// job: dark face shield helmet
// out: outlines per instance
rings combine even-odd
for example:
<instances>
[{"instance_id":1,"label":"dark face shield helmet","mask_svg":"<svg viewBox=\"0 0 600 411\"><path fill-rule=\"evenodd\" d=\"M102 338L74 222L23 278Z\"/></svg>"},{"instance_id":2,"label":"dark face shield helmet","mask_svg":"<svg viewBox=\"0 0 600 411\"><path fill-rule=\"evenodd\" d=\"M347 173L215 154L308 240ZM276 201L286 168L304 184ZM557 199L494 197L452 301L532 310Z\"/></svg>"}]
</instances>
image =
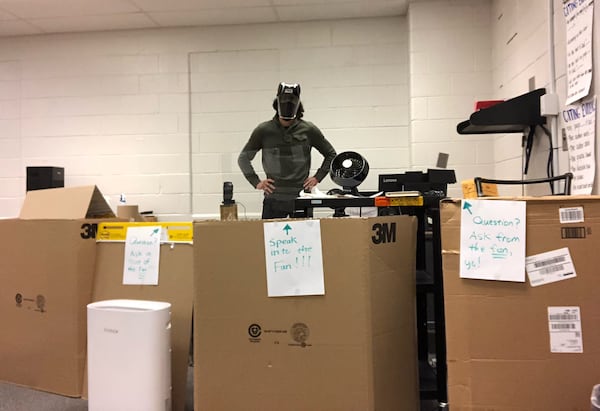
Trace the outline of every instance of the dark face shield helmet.
<instances>
[{"instance_id":1,"label":"dark face shield helmet","mask_svg":"<svg viewBox=\"0 0 600 411\"><path fill-rule=\"evenodd\" d=\"M300 88L299 84L294 84L280 83L278 87L277 96L277 111L280 118L287 120L295 119L296 117L300 102Z\"/></svg>"}]
</instances>

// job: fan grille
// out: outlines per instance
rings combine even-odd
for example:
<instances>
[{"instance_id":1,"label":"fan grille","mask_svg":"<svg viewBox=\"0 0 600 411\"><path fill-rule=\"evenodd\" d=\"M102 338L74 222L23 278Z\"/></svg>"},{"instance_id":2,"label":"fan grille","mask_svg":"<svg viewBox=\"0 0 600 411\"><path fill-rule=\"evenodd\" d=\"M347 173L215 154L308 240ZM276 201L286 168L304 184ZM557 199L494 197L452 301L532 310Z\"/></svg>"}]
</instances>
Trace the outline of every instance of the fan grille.
<instances>
[{"instance_id":1,"label":"fan grille","mask_svg":"<svg viewBox=\"0 0 600 411\"><path fill-rule=\"evenodd\" d=\"M358 174L363 169L364 163L363 159L355 158L347 158L345 159L341 159L340 164L336 166L333 172L337 176L343 178L351 178Z\"/></svg>"},{"instance_id":2,"label":"fan grille","mask_svg":"<svg viewBox=\"0 0 600 411\"><path fill-rule=\"evenodd\" d=\"M359 154L355 152L349 151L338 154L331 163L330 176L334 182L344 187L356 187L365 179L369 169L367 161Z\"/></svg>"}]
</instances>

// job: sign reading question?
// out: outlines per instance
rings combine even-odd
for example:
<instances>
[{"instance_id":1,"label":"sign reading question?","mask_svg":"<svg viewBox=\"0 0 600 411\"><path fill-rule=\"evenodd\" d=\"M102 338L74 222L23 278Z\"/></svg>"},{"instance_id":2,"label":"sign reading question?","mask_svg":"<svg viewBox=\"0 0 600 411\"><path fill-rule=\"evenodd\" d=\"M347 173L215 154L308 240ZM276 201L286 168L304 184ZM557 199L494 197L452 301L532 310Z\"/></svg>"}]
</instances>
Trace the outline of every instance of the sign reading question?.
<instances>
[{"instance_id":1,"label":"sign reading question?","mask_svg":"<svg viewBox=\"0 0 600 411\"><path fill-rule=\"evenodd\" d=\"M526 202L522 201L487 200L463 200L461 211L460 277L465 278L521 282L525 282L525 266Z\"/></svg>"}]
</instances>

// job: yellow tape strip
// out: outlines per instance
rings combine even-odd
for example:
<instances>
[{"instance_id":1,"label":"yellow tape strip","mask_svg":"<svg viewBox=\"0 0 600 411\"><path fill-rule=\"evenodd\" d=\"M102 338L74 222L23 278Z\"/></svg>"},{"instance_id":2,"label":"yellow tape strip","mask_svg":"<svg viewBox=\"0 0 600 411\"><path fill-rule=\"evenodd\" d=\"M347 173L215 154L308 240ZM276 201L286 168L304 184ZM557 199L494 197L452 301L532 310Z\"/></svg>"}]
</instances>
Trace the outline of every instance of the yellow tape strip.
<instances>
[{"instance_id":1,"label":"yellow tape strip","mask_svg":"<svg viewBox=\"0 0 600 411\"><path fill-rule=\"evenodd\" d=\"M98 224L98 229L96 235L97 242L123 242L126 240L127 232L128 227L153 226L160 226L166 234L166 241L176 243L193 243L193 222L104 222Z\"/></svg>"},{"instance_id":2,"label":"yellow tape strip","mask_svg":"<svg viewBox=\"0 0 600 411\"><path fill-rule=\"evenodd\" d=\"M390 202L390 206L422 206L423 204L423 199L422 195L417 197L396 197L388 198Z\"/></svg>"}]
</instances>

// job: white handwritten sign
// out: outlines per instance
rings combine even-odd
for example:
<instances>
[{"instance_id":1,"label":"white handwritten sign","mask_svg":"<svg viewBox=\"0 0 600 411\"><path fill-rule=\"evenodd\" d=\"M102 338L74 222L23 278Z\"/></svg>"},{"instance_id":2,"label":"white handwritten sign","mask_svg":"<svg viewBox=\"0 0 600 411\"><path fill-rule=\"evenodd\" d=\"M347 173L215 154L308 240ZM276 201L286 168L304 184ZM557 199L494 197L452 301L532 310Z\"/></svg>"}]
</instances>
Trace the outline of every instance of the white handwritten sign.
<instances>
[{"instance_id":1,"label":"white handwritten sign","mask_svg":"<svg viewBox=\"0 0 600 411\"><path fill-rule=\"evenodd\" d=\"M573 175L571 194L591 194L593 187L596 167L595 162L595 136L596 114L596 96L592 96L594 97L569 106L562 111L562 118L568 143L569 159L569 166L570 170Z\"/></svg>"},{"instance_id":2,"label":"white handwritten sign","mask_svg":"<svg viewBox=\"0 0 600 411\"><path fill-rule=\"evenodd\" d=\"M159 270L160 243L162 226L140 226L138 227L128 227L125 243L124 268L123 277L123 284L128 285L158 285Z\"/></svg>"},{"instance_id":3,"label":"white handwritten sign","mask_svg":"<svg viewBox=\"0 0 600 411\"><path fill-rule=\"evenodd\" d=\"M563 12L566 23L566 45L567 67L567 95L566 104L570 104L588 95L592 81L593 65L592 55L593 21L594 0L563 0Z\"/></svg>"},{"instance_id":4,"label":"white handwritten sign","mask_svg":"<svg viewBox=\"0 0 600 411\"><path fill-rule=\"evenodd\" d=\"M461 223L460 277L464 278L524 282L525 278L526 202L522 201L480 200L462 200Z\"/></svg>"},{"instance_id":5,"label":"white handwritten sign","mask_svg":"<svg viewBox=\"0 0 600 411\"><path fill-rule=\"evenodd\" d=\"M320 222L316 220L289 221L264 222L264 235L268 297L310 295L325 295Z\"/></svg>"}]
</instances>

